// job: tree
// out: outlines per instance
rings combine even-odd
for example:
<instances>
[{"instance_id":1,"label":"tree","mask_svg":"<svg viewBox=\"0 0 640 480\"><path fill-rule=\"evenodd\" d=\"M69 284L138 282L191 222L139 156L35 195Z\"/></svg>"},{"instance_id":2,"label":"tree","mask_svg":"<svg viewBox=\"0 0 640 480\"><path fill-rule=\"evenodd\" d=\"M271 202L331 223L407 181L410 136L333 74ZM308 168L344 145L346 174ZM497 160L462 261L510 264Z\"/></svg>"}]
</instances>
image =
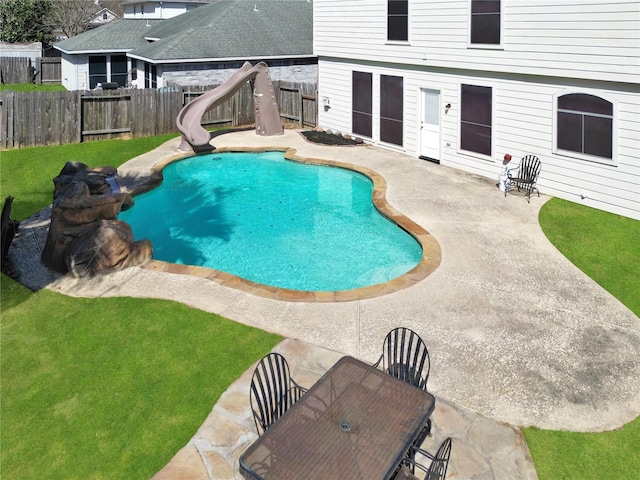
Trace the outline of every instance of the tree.
<instances>
[{"instance_id":1,"label":"tree","mask_svg":"<svg viewBox=\"0 0 640 480\"><path fill-rule=\"evenodd\" d=\"M68 38L70 38L92 28L91 21L100 8L96 2L88 0L67 0L63 1L54 1L52 4L49 17L50 25L56 31L60 32Z\"/></svg>"},{"instance_id":2,"label":"tree","mask_svg":"<svg viewBox=\"0 0 640 480\"><path fill-rule=\"evenodd\" d=\"M0 4L0 40L12 43L21 42L37 42L50 43L54 38L52 32L52 28L47 24L47 20L52 4L51 0L2 0Z\"/></svg>"}]
</instances>

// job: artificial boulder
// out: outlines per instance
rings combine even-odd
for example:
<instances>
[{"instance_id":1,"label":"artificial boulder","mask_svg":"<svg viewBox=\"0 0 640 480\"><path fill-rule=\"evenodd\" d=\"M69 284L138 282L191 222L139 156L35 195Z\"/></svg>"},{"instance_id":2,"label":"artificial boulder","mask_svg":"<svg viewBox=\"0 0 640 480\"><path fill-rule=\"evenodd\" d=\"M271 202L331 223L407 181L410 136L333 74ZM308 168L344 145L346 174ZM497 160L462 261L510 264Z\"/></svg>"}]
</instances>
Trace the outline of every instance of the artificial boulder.
<instances>
[{"instance_id":1,"label":"artificial boulder","mask_svg":"<svg viewBox=\"0 0 640 480\"><path fill-rule=\"evenodd\" d=\"M14 198L11 196L7 196L2 209L1 220L1 226L0 230L1 236L1 265L0 270L4 273L13 278L17 278L17 273L11 268L9 260L9 250L14 237L17 234L20 223L18 220L11 219L11 209Z\"/></svg>"},{"instance_id":2,"label":"artificial boulder","mask_svg":"<svg viewBox=\"0 0 640 480\"><path fill-rule=\"evenodd\" d=\"M144 263L153 256L152 244L147 239L135 242L130 226L125 222L116 220L117 214L133 205L133 198L127 193L121 191L115 179L116 171L113 167L100 167L92 170L86 165L79 162L67 162L54 182L53 202L50 227L41 259L44 265L56 271L63 273L71 272L74 276L83 277L109 272Z\"/></svg>"}]
</instances>

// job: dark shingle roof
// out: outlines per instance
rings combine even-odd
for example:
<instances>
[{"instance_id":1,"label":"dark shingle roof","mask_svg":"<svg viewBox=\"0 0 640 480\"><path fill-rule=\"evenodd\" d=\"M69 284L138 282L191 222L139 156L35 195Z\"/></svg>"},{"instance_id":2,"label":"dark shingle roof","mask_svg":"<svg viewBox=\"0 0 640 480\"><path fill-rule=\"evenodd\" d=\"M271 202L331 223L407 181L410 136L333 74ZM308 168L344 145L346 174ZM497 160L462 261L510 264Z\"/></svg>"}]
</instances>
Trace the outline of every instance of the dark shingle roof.
<instances>
[{"instance_id":1,"label":"dark shingle roof","mask_svg":"<svg viewBox=\"0 0 640 480\"><path fill-rule=\"evenodd\" d=\"M143 3L161 3L168 0L127 0L120 3L120 5L138 4ZM179 0L179 2L184 4L189 3L195 3L200 4L209 3L217 0Z\"/></svg>"},{"instance_id":2,"label":"dark shingle roof","mask_svg":"<svg viewBox=\"0 0 640 480\"><path fill-rule=\"evenodd\" d=\"M154 26L167 20L137 20L125 18L119 19L62 41L55 44L55 47L67 53L76 53L104 51L111 52L127 52L148 42L144 38Z\"/></svg>"},{"instance_id":3,"label":"dark shingle roof","mask_svg":"<svg viewBox=\"0 0 640 480\"><path fill-rule=\"evenodd\" d=\"M163 20L123 19L118 19L96 28L57 43L55 46L59 49L67 53L75 53L105 51L127 51L145 44L146 40L144 38L154 26L163 22Z\"/></svg>"},{"instance_id":4,"label":"dark shingle roof","mask_svg":"<svg viewBox=\"0 0 640 480\"><path fill-rule=\"evenodd\" d=\"M176 17L152 28L148 35L159 40L132 50L131 55L157 62L196 59L304 56L313 54L313 3L305 0L219 0L213 3Z\"/></svg>"},{"instance_id":5,"label":"dark shingle roof","mask_svg":"<svg viewBox=\"0 0 640 480\"><path fill-rule=\"evenodd\" d=\"M313 2L306 0L219 0L167 20L142 20L124 19L115 21L59 43L57 47L68 53L99 51L127 51L131 56L157 63L185 61L197 61L203 59L235 59L304 56L313 56ZM157 40L149 43L145 38Z\"/></svg>"}]
</instances>

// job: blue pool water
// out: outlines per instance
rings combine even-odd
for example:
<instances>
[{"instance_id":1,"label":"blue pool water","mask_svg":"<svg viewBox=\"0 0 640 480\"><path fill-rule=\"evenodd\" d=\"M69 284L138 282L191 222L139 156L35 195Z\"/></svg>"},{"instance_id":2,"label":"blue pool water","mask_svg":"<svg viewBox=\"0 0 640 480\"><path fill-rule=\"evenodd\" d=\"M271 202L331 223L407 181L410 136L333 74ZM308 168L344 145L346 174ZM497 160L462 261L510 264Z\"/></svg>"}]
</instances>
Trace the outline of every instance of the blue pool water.
<instances>
[{"instance_id":1,"label":"blue pool water","mask_svg":"<svg viewBox=\"0 0 640 480\"><path fill-rule=\"evenodd\" d=\"M421 246L413 237L380 214L372 203L373 184L368 177L350 170L323 166L304 165L284 159L281 152L227 153L194 156L168 165L163 172L164 180L158 188L135 197L135 206L120 214L118 218L130 224L136 240L147 238L153 243L155 259L174 263L209 267L266 285L297 290L316 291L347 290L382 283L406 273L418 263L422 256Z\"/></svg>"}]
</instances>

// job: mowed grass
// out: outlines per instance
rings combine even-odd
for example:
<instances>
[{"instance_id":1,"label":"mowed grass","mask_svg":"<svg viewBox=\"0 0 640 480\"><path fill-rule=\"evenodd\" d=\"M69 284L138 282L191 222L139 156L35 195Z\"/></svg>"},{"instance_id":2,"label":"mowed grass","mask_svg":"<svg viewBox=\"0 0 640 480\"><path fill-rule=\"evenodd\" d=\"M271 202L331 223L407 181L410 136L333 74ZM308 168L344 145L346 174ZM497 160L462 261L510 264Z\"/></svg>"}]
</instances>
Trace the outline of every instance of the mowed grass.
<instances>
[{"instance_id":1,"label":"mowed grass","mask_svg":"<svg viewBox=\"0 0 640 480\"><path fill-rule=\"evenodd\" d=\"M33 147L0 151L0 186L2 201L8 194L15 198L12 208L12 218L22 220L52 203L53 181L67 161L79 161L91 167L104 166L118 167L127 161L160 145L170 139L176 137L176 133L128 140L110 140L44 147Z\"/></svg>"},{"instance_id":2,"label":"mowed grass","mask_svg":"<svg viewBox=\"0 0 640 480\"><path fill-rule=\"evenodd\" d=\"M640 221L598 210L560 199L552 199L543 206L540 213L540 224L545 234L558 250L580 269L624 304L637 315L640 315Z\"/></svg>"},{"instance_id":3,"label":"mowed grass","mask_svg":"<svg viewBox=\"0 0 640 480\"><path fill-rule=\"evenodd\" d=\"M2 448L0 468L5 479L147 479L164 466L193 436L225 389L256 361L271 350L282 338L175 302L161 300L125 298L103 299L72 298L47 290L32 293L2 274L1 365Z\"/></svg>"},{"instance_id":4,"label":"mowed grass","mask_svg":"<svg viewBox=\"0 0 640 480\"><path fill-rule=\"evenodd\" d=\"M38 84L27 83L23 84L0 84L0 91L15 91L19 92L46 91L67 91L65 87L59 84Z\"/></svg>"},{"instance_id":5,"label":"mowed grass","mask_svg":"<svg viewBox=\"0 0 640 480\"><path fill-rule=\"evenodd\" d=\"M640 222L628 218L597 210L559 199L552 199L542 207L539 219L542 229L552 243L573 263L633 311L636 315L640 315ZM542 430L534 428L523 429L540 480L601 480L627 480L640 478L640 416L619 430L599 433L582 433Z\"/></svg>"}]
</instances>

